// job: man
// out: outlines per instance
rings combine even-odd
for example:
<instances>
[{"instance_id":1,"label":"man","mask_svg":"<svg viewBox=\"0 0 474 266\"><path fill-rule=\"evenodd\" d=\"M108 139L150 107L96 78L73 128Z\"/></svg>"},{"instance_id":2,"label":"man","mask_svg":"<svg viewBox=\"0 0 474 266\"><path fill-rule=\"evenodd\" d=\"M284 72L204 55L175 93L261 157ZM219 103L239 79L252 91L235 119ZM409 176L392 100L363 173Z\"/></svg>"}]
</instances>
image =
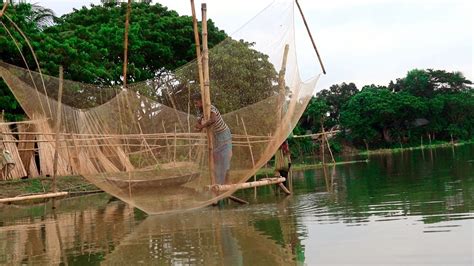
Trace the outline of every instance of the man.
<instances>
[{"instance_id":1,"label":"man","mask_svg":"<svg viewBox=\"0 0 474 266\"><path fill-rule=\"evenodd\" d=\"M286 139L281 145L277 151L275 155L275 171L279 176L283 177L288 178L288 174L290 170L291 166L291 153L289 149L288 141Z\"/></svg>"},{"instance_id":2,"label":"man","mask_svg":"<svg viewBox=\"0 0 474 266\"><path fill-rule=\"evenodd\" d=\"M213 144L213 155L215 166L214 173L217 184L223 184L228 182L228 172L230 168L230 163L232 155L232 138L230 129L224 121L220 113L216 107L211 105L210 119L205 122L203 115L203 107L202 98L200 92L193 95L194 106L200 111L198 117L198 122L195 127L196 129L200 131L204 128L208 128L212 132L214 137Z\"/></svg>"}]
</instances>

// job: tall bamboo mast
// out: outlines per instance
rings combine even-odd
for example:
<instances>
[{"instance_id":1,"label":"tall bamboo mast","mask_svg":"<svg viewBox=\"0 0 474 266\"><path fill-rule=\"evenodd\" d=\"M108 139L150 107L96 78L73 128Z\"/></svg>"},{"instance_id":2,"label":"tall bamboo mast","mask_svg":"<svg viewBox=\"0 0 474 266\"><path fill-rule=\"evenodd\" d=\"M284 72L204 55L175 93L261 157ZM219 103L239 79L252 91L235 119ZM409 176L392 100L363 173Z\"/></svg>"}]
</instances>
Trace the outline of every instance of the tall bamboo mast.
<instances>
[{"instance_id":1,"label":"tall bamboo mast","mask_svg":"<svg viewBox=\"0 0 474 266\"><path fill-rule=\"evenodd\" d=\"M211 101L210 98L210 86L209 63L208 39L207 24L207 7L205 3L201 4L202 18L202 57L203 79L204 90L203 97L204 99L203 104L204 118L207 122L210 118ZM213 150L214 152L212 130L207 129L208 147L208 156L210 176L211 180L211 184L215 184L214 167L214 163Z\"/></svg>"},{"instance_id":2,"label":"tall bamboo mast","mask_svg":"<svg viewBox=\"0 0 474 266\"><path fill-rule=\"evenodd\" d=\"M128 0L126 14L125 26L124 47L124 53L123 72L123 87L125 88L127 85L127 76L128 56L128 39L129 25L129 21L131 9L131 0Z\"/></svg>"},{"instance_id":3,"label":"tall bamboo mast","mask_svg":"<svg viewBox=\"0 0 474 266\"><path fill-rule=\"evenodd\" d=\"M324 74L326 74L326 71L322 61L320 55L318 51L314 40L312 36L311 32L307 23L301 7L298 1L299 0L295 0L296 3L303 20L304 24L306 28L311 41L314 49L318 58L320 65Z\"/></svg>"},{"instance_id":4,"label":"tall bamboo mast","mask_svg":"<svg viewBox=\"0 0 474 266\"><path fill-rule=\"evenodd\" d=\"M201 50L198 26L195 9L194 0L190 0L191 2L192 13L193 21L193 25L195 42L197 59L198 72L199 76L199 80L202 98L202 102L204 103L205 102L204 95L204 82L202 64Z\"/></svg>"}]
</instances>

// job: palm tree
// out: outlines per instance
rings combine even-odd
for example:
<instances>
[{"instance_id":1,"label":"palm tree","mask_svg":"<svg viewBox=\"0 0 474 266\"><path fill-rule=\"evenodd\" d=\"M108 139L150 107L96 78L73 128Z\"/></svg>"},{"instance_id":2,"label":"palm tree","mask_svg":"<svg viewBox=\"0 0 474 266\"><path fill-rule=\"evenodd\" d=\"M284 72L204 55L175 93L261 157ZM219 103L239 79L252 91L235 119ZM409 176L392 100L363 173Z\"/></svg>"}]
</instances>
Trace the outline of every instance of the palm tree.
<instances>
[{"instance_id":1,"label":"palm tree","mask_svg":"<svg viewBox=\"0 0 474 266\"><path fill-rule=\"evenodd\" d=\"M31 13L27 18L29 21L34 23L39 27L37 28L43 29L54 24L54 20L56 19L56 16L53 10L42 6L37 3L33 3L35 4L31 4ZM27 5L29 5L26 0L16 0L18 1L11 0L7 0L12 6Z\"/></svg>"},{"instance_id":2,"label":"palm tree","mask_svg":"<svg viewBox=\"0 0 474 266\"><path fill-rule=\"evenodd\" d=\"M40 29L44 29L45 28L53 25L55 20L56 16L53 10L39 5L35 3L31 5L32 7L32 13L30 17L29 16L30 21L35 23Z\"/></svg>"}]
</instances>

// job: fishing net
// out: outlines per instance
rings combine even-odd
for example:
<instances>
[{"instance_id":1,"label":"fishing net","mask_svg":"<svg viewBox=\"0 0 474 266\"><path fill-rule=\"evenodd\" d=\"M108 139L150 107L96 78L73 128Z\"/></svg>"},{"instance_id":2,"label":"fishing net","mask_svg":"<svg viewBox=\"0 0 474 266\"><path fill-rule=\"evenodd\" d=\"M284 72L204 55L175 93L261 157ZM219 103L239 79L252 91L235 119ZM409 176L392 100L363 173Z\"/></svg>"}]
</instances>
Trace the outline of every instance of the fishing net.
<instances>
[{"instance_id":1,"label":"fishing net","mask_svg":"<svg viewBox=\"0 0 474 266\"><path fill-rule=\"evenodd\" d=\"M174 71L164 71L154 79L128 85L127 87L90 85L66 80L62 81L63 91L61 106L57 100L61 80L4 63L0 63L0 74L14 94L40 134L37 139L39 153L52 155L57 147L59 152L58 175L80 174L105 191L148 213L160 213L197 208L208 205L235 192L231 190L218 193L209 188L217 182L212 177L209 165L208 139L205 132L195 132L194 127L198 120L191 96L200 90L197 63L193 61ZM245 182L270 160L282 142L286 139L301 116L314 90L319 75L305 82L301 80L297 63L294 35L294 10L293 1L275 1L235 33L209 51L210 90L212 104L219 109L232 134L232 154L227 183L236 184ZM52 174L52 161L40 160L40 168L42 174ZM58 146L55 143L55 127L60 113ZM215 155L214 166L223 163Z\"/></svg>"}]
</instances>

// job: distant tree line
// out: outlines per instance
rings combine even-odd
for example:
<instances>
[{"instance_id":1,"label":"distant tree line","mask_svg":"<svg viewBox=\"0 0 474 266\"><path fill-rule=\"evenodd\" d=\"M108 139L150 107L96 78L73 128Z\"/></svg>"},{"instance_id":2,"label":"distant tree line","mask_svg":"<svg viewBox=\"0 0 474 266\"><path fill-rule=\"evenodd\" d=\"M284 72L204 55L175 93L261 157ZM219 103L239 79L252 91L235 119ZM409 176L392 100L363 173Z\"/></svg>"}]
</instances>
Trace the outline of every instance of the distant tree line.
<instances>
[{"instance_id":1,"label":"distant tree line","mask_svg":"<svg viewBox=\"0 0 474 266\"><path fill-rule=\"evenodd\" d=\"M295 130L295 134L314 133L321 132L323 126L326 131L333 129L341 130L337 137L331 140L333 148L338 152L345 144L359 148L388 148L393 147L419 145L424 137L425 143L428 143L428 139L449 141L454 140L469 140L474 138L474 93L472 89L472 82L464 77L462 73L431 69L423 70L415 69L408 72L406 76L390 82L387 86L368 85L359 90L354 83L334 85L317 93L311 101ZM318 144L307 140L300 140L306 143L296 143L300 146L310 146L309 150L318 148Z\"/></svg>"}]
</instances>

